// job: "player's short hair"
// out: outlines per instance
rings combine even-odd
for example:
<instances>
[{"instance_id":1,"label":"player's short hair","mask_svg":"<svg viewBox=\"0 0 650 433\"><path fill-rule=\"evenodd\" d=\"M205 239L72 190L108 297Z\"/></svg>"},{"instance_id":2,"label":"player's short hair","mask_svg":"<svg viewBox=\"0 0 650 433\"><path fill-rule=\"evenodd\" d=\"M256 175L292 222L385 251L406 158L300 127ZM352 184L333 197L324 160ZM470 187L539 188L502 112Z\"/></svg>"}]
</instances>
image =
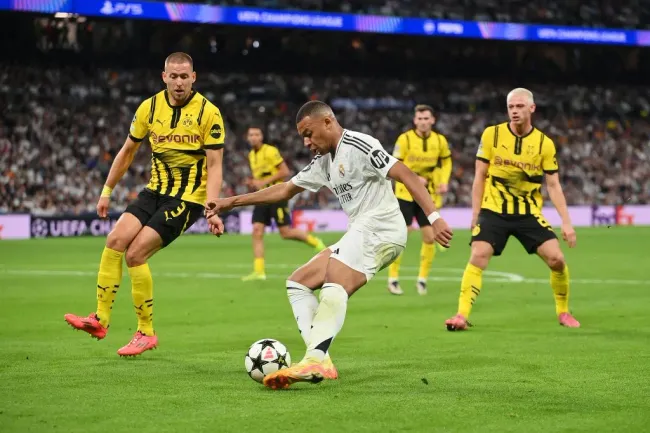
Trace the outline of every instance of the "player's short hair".
<instances>
[{"instance_id":1,"label":"player's short hair","mask_svg":"<svg viewBox=\"0 0 650 433\"><path fill-rule=\"evenodd\" d=\"M260 131L263 136L265 135L264 130L264 128L260 125L257 124L253 124L249 126L248 127L246 131L247 133L250 132L251 129L256 129Z\"/></svg>"},{"instance_id":2,"label":"player's short hair","mask_svg":"<svg viewBox=\"0 0 650 433\"><path fill-rule=\"evenodd\" d=\"M515 88L508 93L506 100L508 102L512 96L517 95L522 95L528 98L530 103L534 105L534 97L533 93L529 90L525 88Z\"/></svg>"},{"instance_id":3,"label":"player's short hair","mask_svg":"<svg viewBox=\"0 0 650 433\"><path fill-rule=\"evenodd\" d=\"M296 123L298 123L304 119L305 117L317 115L330 116L334 117L333 111L330 106L323 102L318 100L314 100L306 103L300 108L296 117Z\"/></svg>"},{"instance_id":4,"label":"player's short hair","mask_svg":"<svg viewBox=\"0 0 650 433\"><path fill-rule=\"evenodd\" d=\"M435 116L435 113L433 109L430 105L423 104L419 104L415 106L414 110L414 114L420 113L425 111L429 111L432 116Z\"/></svg>"},{"instance_id":5,"label":"player's short hair","mask_svg":"<svg viewBox=\"0 0 650 433\"><path fill-rule=\"evenodd\" d=\"M193 61L192 57L188 54L183 52L174 52L167 57L164 65L166 69L168 64L172 63L176 64L189 63L193 71Z\"/></svg>"}]
</instances>

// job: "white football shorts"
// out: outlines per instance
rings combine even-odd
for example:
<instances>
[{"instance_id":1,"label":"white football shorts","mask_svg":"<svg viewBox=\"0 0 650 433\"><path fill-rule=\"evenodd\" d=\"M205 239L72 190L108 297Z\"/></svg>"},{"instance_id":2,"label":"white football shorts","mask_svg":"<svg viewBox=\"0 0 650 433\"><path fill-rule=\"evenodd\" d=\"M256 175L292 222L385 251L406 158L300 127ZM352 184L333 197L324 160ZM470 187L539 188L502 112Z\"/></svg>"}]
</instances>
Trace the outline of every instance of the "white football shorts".
<instances>
[{"instance_id":1,"label":"white football shorts","mask_svg":"<svg viewBox=\"0 0 650 433\"><path fill-rule=\"evenodd\" d=\"M396 229L390 232L382 231L376 232L364 227L352 226L349 229L337 243L329 247L332 252L330 257L338 260L352 269L365 274L367 281L371 280L375 274L389 265L404 251L406 240L406 228L398 225Z\"/></svg>"}]
</instances>

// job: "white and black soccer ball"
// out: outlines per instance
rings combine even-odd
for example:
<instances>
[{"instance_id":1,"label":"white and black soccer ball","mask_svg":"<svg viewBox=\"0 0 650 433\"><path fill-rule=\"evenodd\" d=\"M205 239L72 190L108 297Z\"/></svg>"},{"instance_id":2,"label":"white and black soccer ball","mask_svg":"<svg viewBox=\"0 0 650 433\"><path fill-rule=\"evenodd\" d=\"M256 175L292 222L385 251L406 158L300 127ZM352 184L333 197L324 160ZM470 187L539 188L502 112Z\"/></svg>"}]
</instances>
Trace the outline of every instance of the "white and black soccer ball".
<instances>
[{"instance_id":1,"label":"white and black soccer ball","mask_svg":"<svg viewBox=\"0 0 650 433\"><path fill-rule=\"evenodd\" d=\"M250 377L261 384L265 376L284 368L288 368L291 364L291 357L285 345L274 339L262 339L252 344L249 349L245 357L245 368Z\"/></svg>"}]
</instances>

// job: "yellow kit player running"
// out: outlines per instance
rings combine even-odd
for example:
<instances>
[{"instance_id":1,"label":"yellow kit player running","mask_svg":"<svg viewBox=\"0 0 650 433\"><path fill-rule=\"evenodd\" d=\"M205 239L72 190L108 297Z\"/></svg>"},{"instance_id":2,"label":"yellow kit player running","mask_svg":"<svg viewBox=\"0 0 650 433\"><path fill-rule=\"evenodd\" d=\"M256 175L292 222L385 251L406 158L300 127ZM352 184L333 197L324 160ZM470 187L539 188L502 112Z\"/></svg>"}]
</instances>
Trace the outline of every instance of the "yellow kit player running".
<instances>
[{"instance_id":1,"label":"yellow kit player running","mask_svg":"<svg viewBox=\"0 0 650 433\"><path fill-rule=\"evenodd\" d=\"M516 88L507 95L507 106L510 122L488 127L483 133L478 151L472 193L473 218L472 223L471 257L463 275L457 315L446 321L447 330L467 330L469 313L482 287L482 273L486 268L492 256L500 256L510 236L517 238L529 254L537 253L550 268L550 283L554 293L558 322L563 326L577 328L581 324L569 313L569 272L558 240L552 228L541 214L543 198L540 190L544 179L551 200L562 220L561 230L564 239L572 249L576 243L576 234L572 226L565 199L559 179L555 145L543 132L532 126L531 118L536 108L532 94L528 89Z\"/></svg>"},{"instance_id":2,"label":"yellow kit player running","mask_svg":"<svg viewBox=\"0 0 650 433\"><path fill-rule=\"evenodd\" d=\"M432 130L435 120L432 107L425 105L416 105L413 122L415 127L399 136L395 145L393 156L399 160L403 161L405 165L418 175L421 181L427 188L437 208L441 208L451 174L452 168L451 154L446 137ZM395 193L407 226L411 226L415 217L421 231L422 241L418 279L416 285L417 290L420 295L427 295L427 278L436 252L435 247L433 230L426 216L407 189L402 183L397 182L395 186ZM399 272L402 255L389 266L388 291L396 295L402 295L403 291L399 284Z\"/></svg>"},{"instance_id":3,"label":"yellow kit player running","mask_svg":"<svg viewBox=\"0 0 650 433\"><path fill-rule=\"evenodd\" d=\"M136 111L127 139L114 160L97 206L97 212L100 217L107 217L111 191L129 168L143 139L148 135L152 150L152 165L150 182L126 209L107 238L101 259L97 281L97 310L86 318L67 313L64 318L72 327L86 332L96 339L102 339L106 336L110 321L112 306L122 279L122 260L124 256L132 284L132 296L138 321L137 331L129 343L117 351L120 356L134 356L157 346L158 340L153 327L153 284L148 259L173 241L202 216L206 198L218 199L222 183L222 162L225 132L220 110L192 88L196 78L191 57L184 53L173 53L166 60L162 76L167 88L143 102ZM215 220L212 229L218 234L223 233L223 223Z\"/></svg>"},{"instance_id":4,"label":"yellow kit player running","mask_svg":"<svg viewBox=\"0 0 650 433\"><path fill-rule=\"evenodd\" d=\"M252 235L254 259L253 273L242 278L243 281L266 280L264 257L264 243L263 238L266 226L271 224L274 219L282 238L300 241L312 246L318 253L327 247L321 240L306 232L291 227L291 216L288 201L278 203L255 206L252 214L253 231ZM248 183L252 188L259 190L282 182L289 174L289 170L280 153L276 147L264 143L262 129L257 127L249 127L247 137L252 149L249 154L249 163L253 178Z\"/></svg>"}]
</instances>

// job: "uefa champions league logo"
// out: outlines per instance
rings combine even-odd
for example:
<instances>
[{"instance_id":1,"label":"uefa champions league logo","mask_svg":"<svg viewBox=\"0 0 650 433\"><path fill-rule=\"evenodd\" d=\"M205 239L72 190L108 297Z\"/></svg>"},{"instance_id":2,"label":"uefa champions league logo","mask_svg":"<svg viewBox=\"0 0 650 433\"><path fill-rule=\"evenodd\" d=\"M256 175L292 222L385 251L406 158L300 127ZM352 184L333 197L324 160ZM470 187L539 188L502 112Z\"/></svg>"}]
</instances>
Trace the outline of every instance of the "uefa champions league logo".
<instances>
[{"instance_id":1,"label":"uefa champions league logo","mask_svg":"<svg viewBox=\"0 0 650 433\"><path fill-rule=\"evenodd\" d=\"M45 237L47 236L49 231L47 222L43 219L37 218L32 221L31 232L32 230L32 236L35 237Z\"/></svg>"}]
</instances>

